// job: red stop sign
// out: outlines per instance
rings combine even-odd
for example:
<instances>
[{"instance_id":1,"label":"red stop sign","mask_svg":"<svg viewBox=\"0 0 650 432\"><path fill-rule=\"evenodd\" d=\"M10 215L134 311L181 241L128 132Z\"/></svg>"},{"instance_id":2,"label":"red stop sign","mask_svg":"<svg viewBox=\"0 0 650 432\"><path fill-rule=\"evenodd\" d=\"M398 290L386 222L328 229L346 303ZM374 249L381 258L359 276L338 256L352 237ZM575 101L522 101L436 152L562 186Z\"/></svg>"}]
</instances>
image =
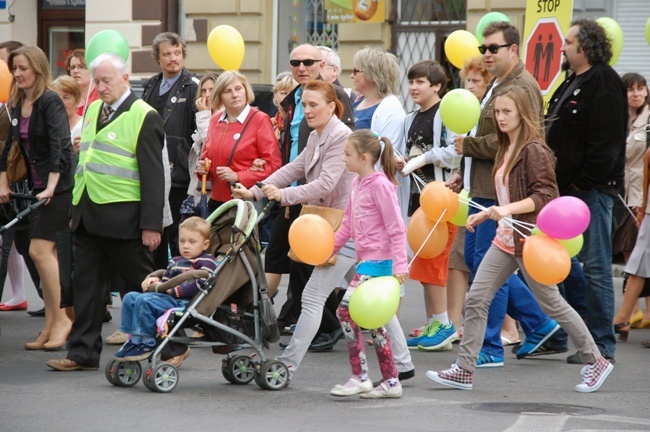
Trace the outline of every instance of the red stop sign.
<instances>
[{"instance_id":1,"label":"red stop sign","mask_svg":"<svg viewBox=\"0 0 650 432\"><path fill-rule=\"evenodd\" d=\"M561 71L561 56L560 48L563 42L563 34L560 26L556 18L543 18L538 20L526 41L526 50L525 67L533 76L539 84L544 96L548 93L560 75Z\"/></svg>"}]
</instances>

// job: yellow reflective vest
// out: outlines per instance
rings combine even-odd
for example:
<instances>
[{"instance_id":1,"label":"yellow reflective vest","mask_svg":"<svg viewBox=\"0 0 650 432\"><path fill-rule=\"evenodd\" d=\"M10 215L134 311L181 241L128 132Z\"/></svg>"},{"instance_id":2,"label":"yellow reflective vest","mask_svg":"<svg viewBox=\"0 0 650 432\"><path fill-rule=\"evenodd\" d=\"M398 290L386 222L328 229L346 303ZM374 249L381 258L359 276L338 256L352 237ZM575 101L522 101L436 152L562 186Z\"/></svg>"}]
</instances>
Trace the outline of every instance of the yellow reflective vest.
<instances>
[{"instance_id":1,"label":"yellow reflective vest","mask_svg":"<svg viewBox=\"0 0 650 432\"><path fill-rule=\"evenodd\" d=\"M121 114L98 133L96 125L103 103L99 100L92 103L86 111L80 145L79 160L75 174L75 183L73 191L73 206L78 204L85 189L92 201L97 204L140 201L141 195L139 172L136 151L138 137L146 116L153 108L141 100L135 101L129 110Z\"/></svg>"}]
</instances>

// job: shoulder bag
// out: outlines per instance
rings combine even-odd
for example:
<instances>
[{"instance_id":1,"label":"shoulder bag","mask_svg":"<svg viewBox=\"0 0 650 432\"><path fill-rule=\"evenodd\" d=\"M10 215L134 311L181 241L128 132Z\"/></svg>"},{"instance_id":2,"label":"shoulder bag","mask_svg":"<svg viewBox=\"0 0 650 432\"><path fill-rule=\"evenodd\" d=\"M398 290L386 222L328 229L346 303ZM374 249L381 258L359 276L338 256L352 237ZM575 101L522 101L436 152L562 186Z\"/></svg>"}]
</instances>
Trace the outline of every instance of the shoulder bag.
<instances>
[{"instance_id":1,"label":"shoulder bag","mask_svg":"<svg viewBox=\"0 0 650 432\"><path fill-rule=\"evenodd\" d=\"M17 139L15 137L12 142L11 147L8 153L6 175L9 183L15 183L27 179L27 165L24 157L20 149L20 145Z\"/></svg>"}]
</instances>

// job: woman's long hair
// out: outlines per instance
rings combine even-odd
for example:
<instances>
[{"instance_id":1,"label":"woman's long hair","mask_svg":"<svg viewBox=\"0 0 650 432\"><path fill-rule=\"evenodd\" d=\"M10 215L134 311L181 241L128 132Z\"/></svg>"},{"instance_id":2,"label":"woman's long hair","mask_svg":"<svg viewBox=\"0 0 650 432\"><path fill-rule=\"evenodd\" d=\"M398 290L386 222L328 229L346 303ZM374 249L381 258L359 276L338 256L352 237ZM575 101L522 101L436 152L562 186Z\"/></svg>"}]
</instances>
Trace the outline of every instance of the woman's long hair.
<instances>
[{"instance_id":1,"label":"woman's long hair","mask_svg":"<svg viewBox=\"0 0 650 432\"><path fill-rule=\"evenodd\" d=\"M512 153L506 165L504 174L510 173L526 144L534 140L539 141L545 145L544 138L542 134L543 130L538 120L539 116L534 111L533 103L527 91L518 86L507 86L502 89L496 89L496 97L506 97L514 101L515 105L520 117L520 131ZM496 155L492 175L494 176L497 170L503 163L506 154L511 143L508 134L501 131L498 125L495 114L494 119L499 144L499 148Z\"/></svg>"},{"instance_id":2,"label":"woman's long hair","mask_svg":"<svg viewBox=\"0 0 650 432\"><path fill-rule=\"evenodd\" d=\"M35 101L41 97L45 91L51 88L52 77L48 60L44 52L39 48L35 46L24 46L12 52L9 57L8 62L9 69L13 75L14 57L21 55L26 57L31 67L34 71L36 75L36 80L32 96L32 101ZM27 97L25 91L17 87L14 79L11 84L10 90L12 107L15 107Z\"/></svg>"}]
</instances>

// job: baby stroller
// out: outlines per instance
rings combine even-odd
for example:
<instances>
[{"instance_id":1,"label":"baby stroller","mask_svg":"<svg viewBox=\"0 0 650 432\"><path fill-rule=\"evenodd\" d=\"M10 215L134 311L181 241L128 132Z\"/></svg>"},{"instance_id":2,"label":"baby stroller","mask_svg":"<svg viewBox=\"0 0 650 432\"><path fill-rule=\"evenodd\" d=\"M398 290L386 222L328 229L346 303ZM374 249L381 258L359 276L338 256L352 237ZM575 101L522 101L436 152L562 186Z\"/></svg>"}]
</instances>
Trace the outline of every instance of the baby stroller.
<instances>
[{"instance_id":1,"label":"baby stroller","mask_svg":"<svg viewBox=\"0 0 650 432\"><path fill-rule=\"evenodd\" d=\"M256 227L260 220L267 215L273 202L268 204L259 215L253 203L235 198L222 205L206 219L212 225L209 251L217 259L217 267L212 273L196 270L186 272L167 282L170 287L176 286L181 280L199 276L207 277L202 290L191 300L185 310L171 313L167 321L168 333L149 358L144 374L139 362L110 360L105 369L105 375L108 381L115 386L132 387L142 378L145 387L154 392L171 392L178 383L179 373L175 366L160 360L160 354L166 345L173 342L197 346L211 347L213 352L227 355L222 361L222 375L232 384L247 384L254 380L263 389L280 390L289 384L288 368L280 361L268 360L263 348L280 339L274 311L267 293L267 287L262 264ZM185 337L185 328L192 328L204 334L202 338ZM241 354L245 349L254 351L253 355Z\"/></svg>"}]
</instances>

